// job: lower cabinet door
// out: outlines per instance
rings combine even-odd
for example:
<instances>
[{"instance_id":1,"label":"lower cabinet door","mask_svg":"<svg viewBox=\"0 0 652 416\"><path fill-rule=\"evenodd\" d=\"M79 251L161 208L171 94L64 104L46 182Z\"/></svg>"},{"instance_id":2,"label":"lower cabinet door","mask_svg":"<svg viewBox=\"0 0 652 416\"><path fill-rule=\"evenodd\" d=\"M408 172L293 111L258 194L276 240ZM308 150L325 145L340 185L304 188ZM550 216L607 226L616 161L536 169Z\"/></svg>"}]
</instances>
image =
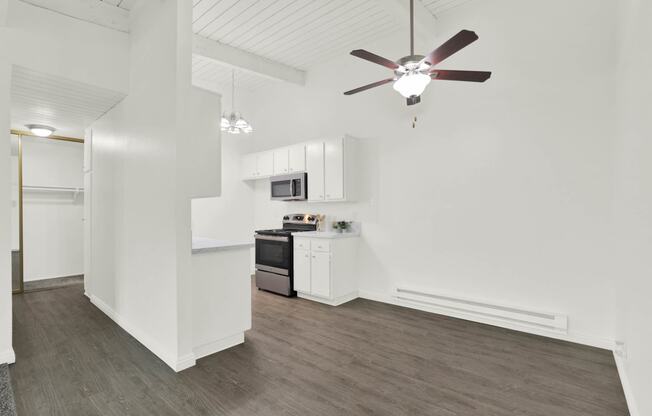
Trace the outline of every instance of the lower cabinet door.
<instances>
[{"instance_id":1,"label":"lower cabinet door","mask_svg":"<svg viewBox=\"0 0 652 416\"><path fill-rule=\"evenodd\" d=\"M331 296L330 273L330 253L324 252L317 252L311 251L311 294L317 296L328 298Z\"/></svg>"},{"instance_id":2,"label":"lower cabinet door","mask_svg":"<svg viewBox=\"0 0 652 416\"><path fill-rule=\"evenodd\" d=\"M294 250L294 290L304 293L311 294L311 269L310 252L307 250Z\"/></svg>"}]
</instances>

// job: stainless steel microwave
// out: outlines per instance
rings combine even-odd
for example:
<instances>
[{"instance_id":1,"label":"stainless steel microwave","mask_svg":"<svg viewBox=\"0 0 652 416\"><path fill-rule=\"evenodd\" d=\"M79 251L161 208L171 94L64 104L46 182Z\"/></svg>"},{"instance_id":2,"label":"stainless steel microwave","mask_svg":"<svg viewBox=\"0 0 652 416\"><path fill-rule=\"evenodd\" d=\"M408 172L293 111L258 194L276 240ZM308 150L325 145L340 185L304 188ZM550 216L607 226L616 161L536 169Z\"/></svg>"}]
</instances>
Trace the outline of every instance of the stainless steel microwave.
<instances>
[{"instance_id":1,"label":"stainless steel microwave","mask_svg":"<svg viewBox=\"0 0 652 416\"><path fill-rule=\"evenodd\" d=\"M300 173L278 176L271 177L271 199L284 201L305 200L307 199L307 174L304 172Z\"/></svg>"}]
</instances>

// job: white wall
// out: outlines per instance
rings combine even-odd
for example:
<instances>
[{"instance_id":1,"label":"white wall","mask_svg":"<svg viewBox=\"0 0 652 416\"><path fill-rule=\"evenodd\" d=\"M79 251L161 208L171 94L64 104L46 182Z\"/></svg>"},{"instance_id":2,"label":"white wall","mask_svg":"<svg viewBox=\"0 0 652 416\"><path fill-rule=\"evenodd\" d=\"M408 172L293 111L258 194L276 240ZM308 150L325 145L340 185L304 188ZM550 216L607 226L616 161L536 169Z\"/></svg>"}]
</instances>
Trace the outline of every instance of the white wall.
<instances>
[{"instance_id":1,"label":"white wall","mask_svg":"<svg viewBox=\"0 0 652 416\"><path fill-rule=\"evenodd\" d=\"M10 112L9 102L10 92L10 68L7 53L8 45L5 24L5 13L6 3L0 0L0 131L5 132L2 136L4 140L0 140L0 196L4 196L5 203L0 204L0 363L14 362L15 356L12 347L12 327L11 262L11 213L9 201L11 190L11 183L10 142L8 133L10 124L9 118Z\"/></svg>"},{"instance_id":2,"label":"white wall","mask_svg":"<svg viewBox=\"0 0 652 416\"><path fill-rule=\"evenodd\" d=\"M192 167L192 151L203 151L187 144L186 137L190 130L187 111L193 111L190 104L191 24L191 3L180 0L164 2L139 2L131 13L130 82L131 88L126 99L92 126L92 172L88 173L91 179L91 260L89 290L91 300L175 370L194 363L184 361L192 351L190 264L190 171Z\"/></svg>"},{"instance_id":3,"label":"white wall","mask_svg":"<svg viewBox=\"0 0 652 416\"><path fill-rule=\"evenodd\" d=\"M471 2L439 19L441 37L427 44L417 43L417 50L425 53L464 27L477 31L481 40L441 64L441 68L491 70L495 75L485 84L432 82L418 107L406 107L405 102L389 85L351 97L342 96L343 91L389 76L385 68L345 55L310 71L305 89L284 84L259 93L258 109L250 117L258 132L255 147L259 150L345 132L362 138L365 149L358 171L365 193L357 203L335 204L282 203L269 201L268 184L258 181L255 194L255 228L278 226L284 213L303 211L322 213L362 221L363 243L360 255L361 290L386 296L393 284L401 283L511 304L569 314L571 339L608 347L614 336L614 308L608 303L613 290L610 277L608 240L612 178L610 170L613 124L613 57L616 52L616 35L612 17L616 4L583 0L553 7L547 2L501 0L490 2ZM395 59L408 53L406 36L396 36L355 46ZM418 116L417 128L411 128L411 117Z\"/></svg>"},{"instance_id":4,"label":"white wall","mask_svg":"<svg viewBox=\"0 0 652 416\"><path fill-rule=\"evenodd\" d=\"M23 192L24 281L28 281L83 274L83 193L76 196L69 192L34 191L27 188ZM83 144L30 137L23 137L23 185L27 186L83 188Z\"/></svg>"},{"instance_id":5,"label":"white wall","mask_svg":"<svg viewBox=\"0 0 652 416\"><path fill-rule=\"evenodd\" d=\"M221 164L222 186L222 191L219 197L195 199L192 202L192 228L193 236L211 238L230 241L253 241L254 213L253 184L240 180L241 175L240 165L241 161L241 155L247 153L250 147L250 141L239 136L225 134L222 138L222 160Z\"/></svg>"},{"instance_id":6,"label":"white wall","mask_svg":"<svg viewBox=\"0 0 652 416\"><path fill-rule=\"evenodd\" d=\"M9 0L8 17L9 52L11 63L88 84L124 93L128 91L129 81L128 64L129 38L128 34L60 14L17 0Z\"/></svg>"},{"instance_id":7,"label":"white wall","mask_svg":"<svg viewBox=\"0 0 652 416\"><path fill-rule=\"evenodd\" d=\"M619 340L625 342L626 358L619 363L632 416L652 414L652 400L649 394L652 390L652 328L650 321L652 305L648 297L652 291L652 262L650 254L652 247L652 143L650 139L652 135L652 83L649 78L652 67L652 51L649 44L652 39L652 28L649 21L652 14L652 3L643 1L629 0L621 2L622 50L618 78L620 121L616 145L614 224L616 231L614 238L614 251L617 255L613 273L617 281L618 323L617 331Z\"/></svg>"}]
</instances>

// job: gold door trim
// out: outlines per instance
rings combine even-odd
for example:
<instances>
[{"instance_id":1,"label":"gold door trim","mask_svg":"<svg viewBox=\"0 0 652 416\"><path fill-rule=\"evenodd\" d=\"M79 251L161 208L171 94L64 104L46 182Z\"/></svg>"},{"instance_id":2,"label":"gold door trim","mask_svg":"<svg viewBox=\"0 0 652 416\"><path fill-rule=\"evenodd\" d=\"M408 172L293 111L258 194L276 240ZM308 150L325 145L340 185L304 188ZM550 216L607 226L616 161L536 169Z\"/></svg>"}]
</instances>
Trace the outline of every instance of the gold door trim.
<instances>
[{"instance_id":1,"label":"gold door trim","mask_svg":"<svg viewBox=\"0 0 652 416\"><path fill-rule=\"evenodd\" d=\"M47 139L65 141L79 143L84 143L84 139L64 136L53 135L46 137L37 136L28 131L14 130L12 129L10 132L11 134L19 136L23 136L38 137L43 139Z\"/></svg>"},{"instance_id":2,"label":"gold door trim","mask_svg":"<svg viewBox=\"0 0 652 416\"><path fill-rule=\"evenodd\" d=\"M23 230L24 213L23 210L23 152L22 139L24 136L35 137L46 139L55 140L78 143L84 144L84 139L62 136L56 136L54 135L47 137L36 136L30 132L11 129L9 137L11 141L11 135L14 135L18 137L18 183L19 199L18 203L19 211L19 239L20 261L20 275L19 288L11 291L14 294L20 294L24 293L24 253Z\"/></svg>"},{"instance_id":3,"label":"gold door trim","mask_svg":"<svg viewBox=\"0 0 652 416\"><path fill-rule=\"evenodd\" d=\"M22 152L22 135L17 133L18 141L18 200L19 222L19 248L20 252L19 283L19 288L11 291L15 294L24 293L24 278L23 233L23 169L22 165L23 161Z\"/></svg>"}]
</instances>

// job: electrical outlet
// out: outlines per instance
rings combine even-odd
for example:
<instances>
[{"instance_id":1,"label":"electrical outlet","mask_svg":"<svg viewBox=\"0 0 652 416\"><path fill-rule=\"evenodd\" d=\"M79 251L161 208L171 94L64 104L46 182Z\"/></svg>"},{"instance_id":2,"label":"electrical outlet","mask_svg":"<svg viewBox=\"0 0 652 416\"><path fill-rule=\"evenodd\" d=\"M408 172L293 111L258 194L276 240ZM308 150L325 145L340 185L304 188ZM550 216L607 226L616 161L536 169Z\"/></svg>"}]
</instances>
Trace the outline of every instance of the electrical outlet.
<instances>
[{"instance_id":1,"label":"electrical outlet","mask_svg":"<svg viewBox=\"0 0 652 416\"><path fill-rule=\"evenodd\" d=\"M625 343L621 341L616 341L615 344L614 353L619 357L623 359L627 359L627 352Z\"/></svg>"}]
</instances>

